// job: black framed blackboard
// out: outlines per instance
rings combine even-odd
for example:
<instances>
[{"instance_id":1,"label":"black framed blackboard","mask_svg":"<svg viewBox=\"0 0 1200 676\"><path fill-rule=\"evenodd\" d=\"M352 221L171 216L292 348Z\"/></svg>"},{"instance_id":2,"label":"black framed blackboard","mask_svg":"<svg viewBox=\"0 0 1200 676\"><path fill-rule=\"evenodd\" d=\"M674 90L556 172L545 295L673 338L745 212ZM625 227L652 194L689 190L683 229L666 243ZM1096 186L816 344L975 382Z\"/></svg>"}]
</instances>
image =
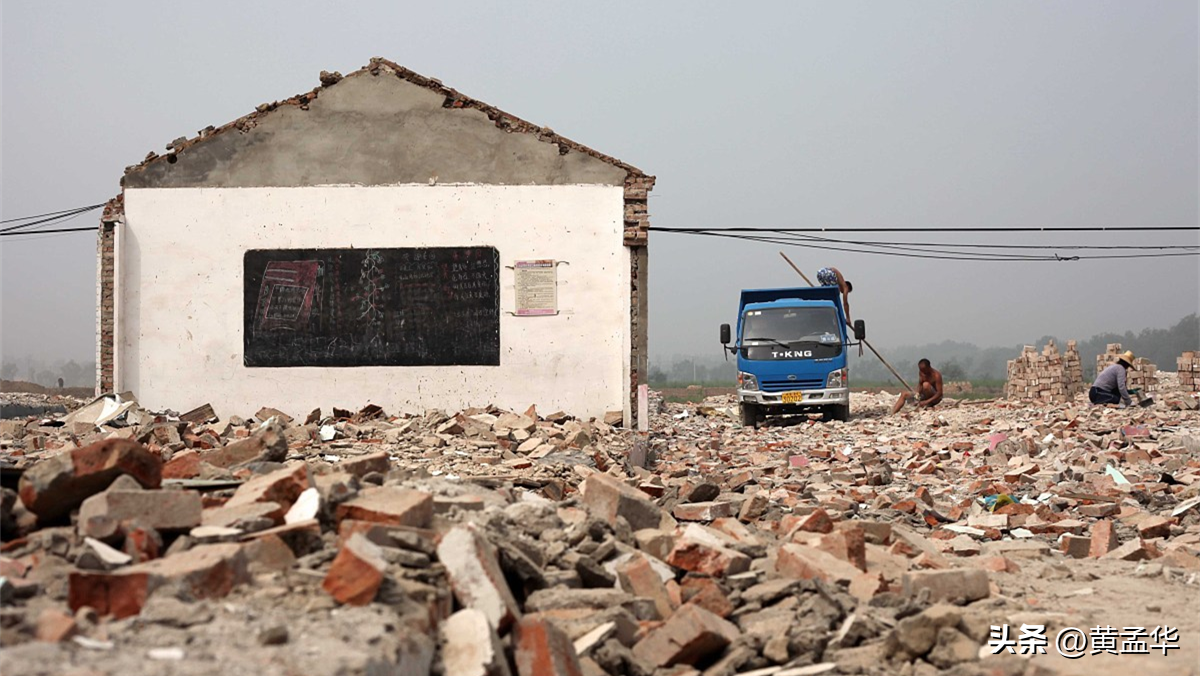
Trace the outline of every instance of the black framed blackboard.
<instances>
[{"instance_id":1,"label":"black framed blackboard","mask_svg":"<svg viewBox=\"0 0 1200 676\"><path fill-rule=\"evenodd\" d=\"M318 249L247 250L244 257L244 363L247 367L500 365L499 324L499 257L495 247L449 247L441 248Z\"/></svg>"}]
</instances>

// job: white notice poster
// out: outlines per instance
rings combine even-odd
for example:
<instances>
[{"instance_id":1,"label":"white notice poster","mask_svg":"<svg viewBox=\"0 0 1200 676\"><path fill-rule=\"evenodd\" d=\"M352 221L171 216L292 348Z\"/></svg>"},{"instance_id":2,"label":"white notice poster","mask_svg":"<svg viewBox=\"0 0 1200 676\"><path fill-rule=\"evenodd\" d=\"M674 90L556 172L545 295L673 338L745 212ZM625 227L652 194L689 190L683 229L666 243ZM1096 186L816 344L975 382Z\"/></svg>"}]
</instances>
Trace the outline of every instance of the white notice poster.
<instances>
[{"instance_id":1,"label":"white notice poster","mask_svg":"<svg viewBox=\"0 0 1200 676\"><path fill-rule=\"evenodd\" d=\"M544 316L557 314L557 282L555 260L537 260L515 261L516 316Z\"/></svg>"}]
</instances>

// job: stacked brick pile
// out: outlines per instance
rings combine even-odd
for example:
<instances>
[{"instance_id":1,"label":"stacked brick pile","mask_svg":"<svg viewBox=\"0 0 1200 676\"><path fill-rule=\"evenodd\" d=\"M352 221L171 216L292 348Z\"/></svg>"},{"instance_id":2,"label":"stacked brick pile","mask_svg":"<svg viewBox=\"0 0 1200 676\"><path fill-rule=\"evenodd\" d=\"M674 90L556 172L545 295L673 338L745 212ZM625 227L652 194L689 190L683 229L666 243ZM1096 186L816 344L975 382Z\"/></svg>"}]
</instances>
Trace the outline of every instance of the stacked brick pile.
<instances>
[{"instance_id":1,"label":"stacked brick pile","mask_svg":"<svg viewBox=\"0 0 1200 676\"><path fill-rule=\"evenodd\" d=\"M1136 358L1127 373L1127 388L1140 390L1144 394L1158 390L1157 367L1146 358ZM1096 357L1096 373L1098 374L1106 367L1117 362L1121 355L1125 351L1120 343L1106 345L1106 352Z\"/></svg>"},{"instance_id":2,"label":"stacked brick pile","mask_svg":"<svg viewBox=\"0 0 1200 676\"><path fill-rule=\"evenodd\" d=\"M1063 358L1053 340L1050 340L1039 355L1034 346L1025 346L1017 359L1008 361L1008 376L1004 395L1011 399L1034 399L1051 402L1062 403L1068 401L1073 392L1069 387Z\"/></svg>"},{"instance_id":3,"label":"stacked brick pile","mask_svg":"<svg viewBox=\"0 0 1200 676\"><path fill-rule=\"evenodd\" d=\"M1067 389L1068 395L1072 396L1087 391L1087 386L1083 380L1081 357L1077 349L1077 341L1070 339L1067 343L1067 347L1064 357L1064 369L1067 385Z\"/></svg>"},{"instance_id":4,"label":"stacked brick pile","mask_svg":"<svg viewBox=\"0 0 1200 676\"><path fill-rule=\"evenodd\" d=\"M1200 389L1200 352L1190 351L1185 351L1177 360L1177 369L1180 386L1186 391L1194 392Z\"/></svg>"}]
</instances>

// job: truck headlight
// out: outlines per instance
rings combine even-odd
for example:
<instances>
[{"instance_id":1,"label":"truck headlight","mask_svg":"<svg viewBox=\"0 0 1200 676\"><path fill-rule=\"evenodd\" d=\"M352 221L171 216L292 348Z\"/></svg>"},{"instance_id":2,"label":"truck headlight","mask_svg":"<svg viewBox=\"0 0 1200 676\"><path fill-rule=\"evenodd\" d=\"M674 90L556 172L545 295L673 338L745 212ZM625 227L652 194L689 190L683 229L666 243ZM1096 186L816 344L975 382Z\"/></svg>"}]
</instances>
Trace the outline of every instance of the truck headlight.
<instances>
[{"instance_id":1,"label":"truck headlight","mask_svg":"<svg viewBox=\"0 0 1200 676\"><path fill-rule=\"evenodd\" d=\"M839 388L844 387L848 379L848 368L842 368L834 371L830 373L827 379L827 388Z\"/></svg>"},{"instance_id":2,"label":"truck headlight","mask_svg":"<svg viewBox=\"0 0 1200 676\"><path fill-rule=\"evenodd\" d=\"M738 380L739 388L745 390L758 390L759 386L757 382L756 376L748 373L740 372L738 374Z\"/></svg>"}]
</instances>

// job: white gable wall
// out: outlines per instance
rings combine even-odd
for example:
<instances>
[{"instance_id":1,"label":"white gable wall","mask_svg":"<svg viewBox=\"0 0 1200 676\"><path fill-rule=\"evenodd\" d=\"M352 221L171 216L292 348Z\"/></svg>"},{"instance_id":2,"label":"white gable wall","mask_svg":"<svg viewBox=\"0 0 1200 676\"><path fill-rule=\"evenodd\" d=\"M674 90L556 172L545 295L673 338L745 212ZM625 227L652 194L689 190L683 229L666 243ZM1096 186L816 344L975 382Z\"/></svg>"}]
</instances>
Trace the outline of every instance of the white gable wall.
<instances>
[{"instance_id":1,"label":"white gable wall","mask_svg":"<svg viewBox=\"0 0 1200 676\"><path fill-rule=\"evenodd\" d=\"M585 417L622 409L628 422L630 331L630 253L623 243L623 187L599 185L521 186L475 185L404 185L380 187L218 188L126 188L125 221L117 233L116 391L133 391L146 408L183 411L210 402L220 416L249 415L267 405L301 418L315 407L356 409L371 402L393 413L492 405L519 411L534 403L543 414L558 409ZM243 255L249 249L494 246L500 255L500 366L351 367L244 367L243 362ZM515 317L512 264L517 260L547 258L568 262L558 267L558 317Z\"/></svg>"}]
</instances>

